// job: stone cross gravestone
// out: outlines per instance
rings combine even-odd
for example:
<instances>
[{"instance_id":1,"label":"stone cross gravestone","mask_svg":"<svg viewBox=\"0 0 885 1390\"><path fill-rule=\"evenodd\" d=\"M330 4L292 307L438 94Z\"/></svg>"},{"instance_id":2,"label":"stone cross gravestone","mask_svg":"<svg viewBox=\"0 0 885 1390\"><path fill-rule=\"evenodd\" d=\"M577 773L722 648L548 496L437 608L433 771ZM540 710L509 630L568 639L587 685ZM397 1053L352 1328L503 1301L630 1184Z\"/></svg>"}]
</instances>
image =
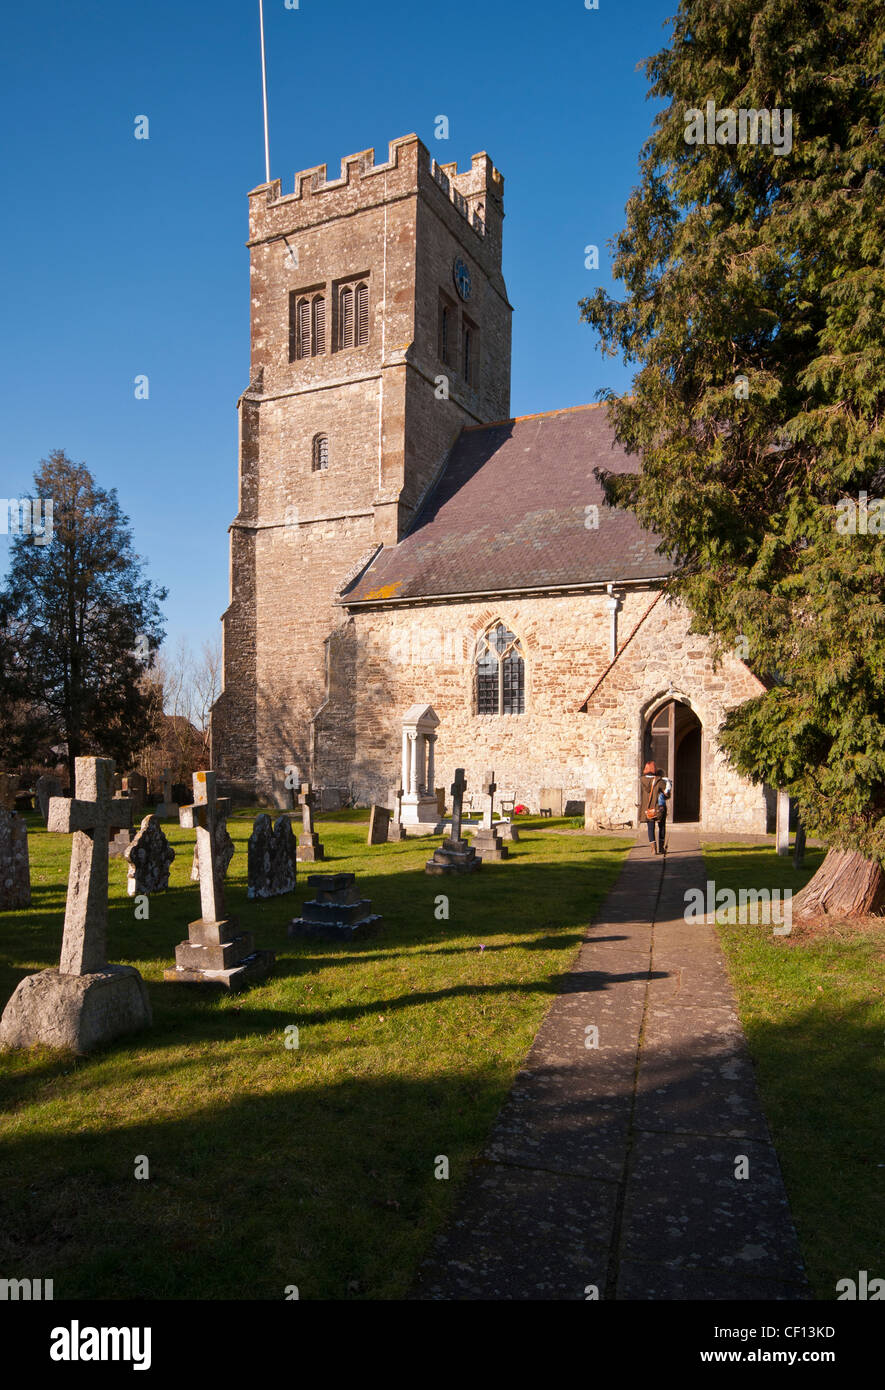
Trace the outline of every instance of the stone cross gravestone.
<instances>
[{"instance_id":1,"label":"stone cross gravestone","mask_svg":"<svg viewBox=\"0 0 885 1390\"><path fill-rule=\"evenodd\" d=\"M399 841L407 839L407 832L402 822L402 800L404 793L402 787L391 788L389 796L390 802L391 818L388 828L388 841Z\"/></svg>"},{"instance_id":2,"label":"stone cross gravestone","mask_svg":"<svg viewBox=\"0 0 885 1390\"><path fill-rule=\"evenodd\" d=\"M370 811L369 829L367 842L370 846L386 843L388 839L391 820L391 813L388 808L373 804Z\"/></svg>"},{"instance_id":3,"label":"stone cross gravestone","mask_svg":"<svg viewBox=\"0 0 885 1390\"><path fill-rule=\"evenodd\" d=\"M28 907L31 901L27 827L25 821L14 811L0 804L0 911Z\"/></svg>"},{"instance_id":4,"label":"stone cross gravestone","mask_svg":"<svg viewBox=\"0 0 885 1390\"><path fill-rule=\"evenodd\" d=\"M127 892L129 896L149 894L167 890L171 866L176 854L164 833L157 817L152 814L143 819L138 832L123 853L128 863L127 882Z\"/></svg>"},{"instance_id":5,"label":"stone cross gravestone","mask_svg":"<svg viewBox=\"0 0 885 1390\"><path fill-rule=\"evenodd\" d=\"M229 802L223 798L218 804L223 807L216 820L213 832L215 861L221 868L222 876L226 878L228 869L235 852L235 847L227 829L227 815L229 811ZM200 876L200 866L198 850L195 845L190 877L192 882L199 882Z\"/></svg>"},{"instance_id":6,"label":"stone cross gravestone","mask_svg":"<svg viewBox=\"0 0 885 1390\"><path fill-rule=\"evenodd\" d=\"M155 813L160 818L178 817L180 807L174 802L172 792L172 770L167 767L162 770L163 798L156 808Z\"/></svg>"},{"instance_id":7,"label":"stone cross gravestone","mask_svg":"<svg viewBox=\"0 0 885 1390\"><path fill-rule=\"evenodd\" d=\"M467 785L463 768L455 771L455 778L451 787L452 801L452 820L451 835L443 840L442 846L435 850L431 859L426 862L425 873L432 874L471 873L482 867L482 858L476 855L476 851L462 836L463 800Z\"/></svg>"},{"instance_id":8,"label":"stone cross gravestone","mask_svg":"<svg viewBox=\"0 0 885 1390\"><path fill-rule=\"evenodd\" d=\"M108 832L126 823L130 810L128 802L112 799L113 760L86 757L75 759L75 799L52 797L48 810L48 832L72 834L71 860L60 964L58 969L47 970L23 979L7 1005L0 1026L0 1046L27 1047L39 1044L85 1052L116 1036L151 1025L152 1017L144 981L133 967L109 965L106 960L108 864Z\"/></svg>"},{"instance_id":9,"label":"stone cross gravestone","mask_svg":"<svg viewBox=\"0 0 885 1390\"><path fill-rule=\"evenodd\" d=\"M497 787L494 779L495 775L493 770L485 771L482 787L482 791L487 800L481 825L474 834L473 847L483 859L505 860L509 857L508 848L502 842L498 826L493 822L494 798Z\"/></svg>"},{"instance_id":10,"label":"stone cross gravestone","mask_svg":"<svg viewBox=\"0 0 885 1390\"><path fill-rule=\"evenodd\" d=\"M251 932L240 932L237 918L225 916L224 887L224 865L216 850L216 832L218 824L226 819L230 805L228 798L217 798L215 771L210 770L193 773L194 804L180 808L180 825L196 830L202 917L188 925L188 939L176 947L176 965L163 972L167 981L212 985L236 990L267 975L274 961L274 953L255 949Z\"/></svg>"},{"instance_id":11,"label":"stone cross gravestone","mask_svg":"<svg viewBox=\"0 0 885 1390\"><path fill-rule=\"evenodd\" d=\"M314 795L308 782L301 783L301 789L298 800L302 810L302 832L298 840L297 857L299 861L312 862L324 859L324 849L314 829L313 816Z\"/></svg>"},{"instance_id":12,"label":"stone cross gravestone","mask_svg":"<svg viewBox=\"0 0 885 1390\"><path fill-rule=\"evenodd\" d=\"M133 821L139 821L143 818L142 813L146 801L147 789L146 777L139 773L133 773L123 779L123 790L129 797L132 804Z\"/></svg>"}]
</instances>

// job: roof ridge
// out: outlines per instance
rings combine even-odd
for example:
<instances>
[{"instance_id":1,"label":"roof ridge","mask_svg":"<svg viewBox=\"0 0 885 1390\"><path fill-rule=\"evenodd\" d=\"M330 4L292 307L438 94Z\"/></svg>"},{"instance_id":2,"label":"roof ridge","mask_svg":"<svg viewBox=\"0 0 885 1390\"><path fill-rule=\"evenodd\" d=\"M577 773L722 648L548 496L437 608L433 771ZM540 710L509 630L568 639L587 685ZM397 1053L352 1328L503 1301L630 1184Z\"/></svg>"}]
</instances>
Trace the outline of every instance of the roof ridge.
<instances>
[{"instance_id":1,"label":"roof ridge","mask_svg":"<svg viewBox=\"0 0 885 1390\"><path fill-rule=\"evenodd\" d=\"M485 429L494 428L534 419L546 418L552 416L582 410L599 409L608 402L593 402L570 407L566 407L488 422L471 426L464 426L461 433L473 432Z\"/></svg>"}]
</instances>

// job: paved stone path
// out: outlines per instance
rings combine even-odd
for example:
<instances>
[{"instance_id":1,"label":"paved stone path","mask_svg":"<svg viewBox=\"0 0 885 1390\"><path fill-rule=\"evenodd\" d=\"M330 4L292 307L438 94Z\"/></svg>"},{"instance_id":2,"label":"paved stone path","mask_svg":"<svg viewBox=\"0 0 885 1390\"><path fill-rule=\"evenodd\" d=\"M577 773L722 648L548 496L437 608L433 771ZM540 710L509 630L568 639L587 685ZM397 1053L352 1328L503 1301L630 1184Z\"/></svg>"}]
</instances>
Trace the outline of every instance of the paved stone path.
<instances>
[{"instance_id":1,"label":"paved stone path","mask_svg":"<svg viewBox=\"0 0 885 1390\"><path fill-rule=\"evenodd\" d=\"M586 1299L595 1285L600 1299L639 1300L805 1299L810 1296L777 1159L768 1132L726 968L713 926L684 921L685 892L707 881L696 832L670 828L667 855L656 858L647 842L638 839L548 1014L447 1228L418 1275L416 1297L436 1300ZM585 1046L589 1026L598 1028L598 1049ZM748 1178L734 1176L742 1155L748 1163Z\"/></svg>"}]
</instances>

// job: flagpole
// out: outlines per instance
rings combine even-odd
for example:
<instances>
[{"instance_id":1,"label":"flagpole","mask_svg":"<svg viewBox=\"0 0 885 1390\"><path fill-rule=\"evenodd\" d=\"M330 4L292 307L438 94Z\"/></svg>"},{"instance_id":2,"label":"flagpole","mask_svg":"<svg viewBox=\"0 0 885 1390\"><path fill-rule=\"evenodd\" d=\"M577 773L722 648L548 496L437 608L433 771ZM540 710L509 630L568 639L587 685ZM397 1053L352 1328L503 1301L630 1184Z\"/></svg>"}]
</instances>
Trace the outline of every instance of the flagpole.
<instances>
[{"instance_id":1,"label":"flagpole","mask_svg":"<svg viewBox=\"0 0 885 1390\"><path fill-rule=\"evenodd\" d=\"M266 181L269 185L271 179L270 168L268 112L266 64L263 7L263 0L259 0L262 77L264 126Z\"/></svg>"}]
</instances>

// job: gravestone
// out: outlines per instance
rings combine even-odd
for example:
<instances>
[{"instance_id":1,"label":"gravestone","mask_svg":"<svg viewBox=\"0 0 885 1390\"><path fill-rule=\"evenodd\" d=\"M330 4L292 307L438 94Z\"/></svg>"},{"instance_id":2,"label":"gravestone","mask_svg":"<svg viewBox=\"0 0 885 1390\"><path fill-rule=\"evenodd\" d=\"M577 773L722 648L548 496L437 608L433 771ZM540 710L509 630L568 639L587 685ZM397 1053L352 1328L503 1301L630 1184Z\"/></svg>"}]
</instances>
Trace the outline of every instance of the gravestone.
<instances>
[{"instance_id":1,"label":"gravestone","mask_svg":"<svg viewBox=\"0 0 885 1390\"><path fill-rule=\"evenodd\" d=\"M540 806L542 813L547 811L554 817L563 817L563 788L542 788L540 794Z\"/></svg>"},{"instance_id":2,"label":"gravestone","mask_svg":"<svg viewBox=\"0 0 885 1390\"><path fill-rule=\"evenodd\" d=\"M0 774L0 807L10 811L15 811L18 779L5 772Z\"/></svg>"},{"instance_id":3,"label":"gravestone","mask_svg":"<svg viewBox=\"0 0 885 1390\"><path fill-rule=\"evenodd\" d=\"M268 814L261 814L255 819L247 850L248 878L247 896L251 899L283 895L294 890L296 886L296 845L289 817L284 815L279 817L275 825Z\"/></svg>"},{"instance_id":4,"label":"gravestone","mask_svg":"<svg viewBox=\"0 0 885 1390\"><path fill-rule=\"evenodd\" d=\"M14 811L0 804L0 911L28 907L31 901L27 827L25 821Z\"/></svg>"},{"instance_id":5,"label":"gravestone","mask_svg":"<svg viewBox=\"0 0 885 1390\"><path fill-rule=\"evenodd\" d=\"M503 844L493 820L494 806L494 797L497 787L494 778L494 771L490 770L483 775L482 794L488 798L481 825L474 833L472 843L475 850L484 859L504 860L510 855L507 846Z\"/></svg>"},{"instance_id":6,"label":"gravestone","mask_svg":"<svg viewBox=\"0 0 885 1390\"><path fill-rule=\"evenodd\" d=\"M313 899L302 904L302 916L291 921L287 929L287 936L313 938L336 941L349 941L376 935L383 920L381 916L370 912L371 900L362 898L356 886L354 873L342 873L331 875L309 875L306 884L316 892Z\"/></svg>"},{"instance_id":7,"label":"gravestone","mask_svg":"<svg viewBox=\"0 0 885 1390\"><path fill-rule=\"evenodd\" d=\"M403 791L402 787L390 789L390 802L391 818L388 828L388 841L401 841L407 839L407 833L402 821L402 805Z\"/></svg>"},{"instance_id":8,"label":"gravestone","mask_svg":"<svg viewBox=\"0 0 885 1390\"><path fill-rule=\"evenodd\" d=\"M40 1044L84 1053L113 1038L149 1026L153 1019L144 982L135 968L106 963L108 863L107 843L110 830L126 824L131 809L126 801L112 799L113 760L83 756L75 761L75 799L53 797L48 806L48 832L72 834L71 857L60 966L23 978L6 1007L0 1025L0 1047L28 1047Z\"/></svg>"},{"instance_id":9,"label":"gravestone","mask_svg":"<svg viewBox=\"0 0 885 1390\"><path fill-rule=\"evenodd\" d=\"M142 774L135 772L123 779L123 792L129 796L132 806L133 822L141 822L147 798L147 780Z\"/></svg>"},{"instance_id":10,"label":"gravestone","mask_svg":"<svg viewBox=\"0 0 885 1390\"><path fill-rule=\"evenodd\" d=\"M49 803L52 797L61 797L62 789L61 782L54 776L46 774L37 779L35 790L35 794L39 810L44 822L48 822Z\"/></svg>"},{"instance_id":11,"label":"gravestone","mask_svg":"<svg viewBox=\"0 0 885 1390\"><path fill-rule=\"evenodd\" d=\"M160 818L177 818L179 814L179 805L173 800L172 787L172 770L167 767L162 770L163 795L162 800L155 809L155 814Z\"/></svg>"},{"instance_id":12,"label":"gravestone","mask_svg":"<svg viewBox=\"0 0 885 1390\"><path fill-rule=\"evenodd\" d=\"M388 839L391 820L391 813L388 808L377 805L372 805L370 812L369 832L367 842L369 846L386 843Z\"/></svg>"},{"instance_id":13,"label":"gravestone","mask_svg":"<svg viewBox=\"0 0 885 1390\"><path fill-rule=\"evenodd\" d=\"M170 869L176 854L162 830L159 819L153 813L141 820L140 829L123 853L128 863L127 884L127 894L131 896L156 893L168 889Z\"/></svg>"},{"instance_id":14,"label":"gravestone","mask_svg":"<svg viewBox=\"0 0 885 1390\"><path fill-rule=\"evenodd\" d=\"M229 866L235 852L235 847L227 829L227 816L229 812L230 802L228 798L219 798L217 804L225 808L218 816L215 822L214 834L214 851L216 862L221 865L222 876L226 877ZM198 849L195 845L190 877L192 882L200 882L200 863Z\"/></svg>"},{"instance_id":15,"label":"gravestone","mask_svg":"<svg viewBox=\"0 0 885 1390\"><path fill-rule=\"evenodd\" d=\"M446 807L446 798L445 787L435 788L438 815L441 819L445 817Z\"/></svg>"},{"instance_id":16,"label":"gravestone","mask_svg":"<svg viewBox=\"0 0 885 1390\"><path fill-rule=\"evenodd\" d=\"M298 801L302 809L302 832L298 839L297 854L297 860L304 862L312 862L324 860L324 849L314 829L313 814L314 797L309 782L302 783Z\"/></svg>"},{"instance_id":17,"label":"gravestone","mask_svg":"<svg viewBox=\"0 0 885 1390\"><path fill-rule=\"evenodd\" d=\"M176 965L164 971L166 981L211 985L237 990L267 975L274 962L274 954L266 950L255 950L251 932L240 932L237 918L226 916L224 898L224 868L216 850L216 829L229 812L229 800L216 797L216 772L211 770L193 773L194 804L180 808L179 817L182 826L195 829L200 870L199 877L202 917L188 925L188 939L176 947Z\"/></svg>"},{"instance_id":18,"label":"gravestone","mask_svg":"<svg viewBox=\"0 0 885 1390\"><path fill-rule=\"evenodd\" d=\"M425 872L429 874L463 874L473 872L482 867L482 859L462 836L463 800L466 784L464 769L456 769L455 778L451 788L452 798L452 820L451 835L443 840L441 847L436 849L431 859L426 862Z\"/></svg>"},{"instance_id":19,"label":"gravestone","mask_svg":"<svg viewBox=\"0 0 885 1390\"><path fill-rule=\"evenodd\" d=\"M109 840L108 847L109 858L118 858L125 857L133 839L133 833L131 829L123 827ZM120 798L127 800L129 798Z\"/></svg>"}]
</instances>

